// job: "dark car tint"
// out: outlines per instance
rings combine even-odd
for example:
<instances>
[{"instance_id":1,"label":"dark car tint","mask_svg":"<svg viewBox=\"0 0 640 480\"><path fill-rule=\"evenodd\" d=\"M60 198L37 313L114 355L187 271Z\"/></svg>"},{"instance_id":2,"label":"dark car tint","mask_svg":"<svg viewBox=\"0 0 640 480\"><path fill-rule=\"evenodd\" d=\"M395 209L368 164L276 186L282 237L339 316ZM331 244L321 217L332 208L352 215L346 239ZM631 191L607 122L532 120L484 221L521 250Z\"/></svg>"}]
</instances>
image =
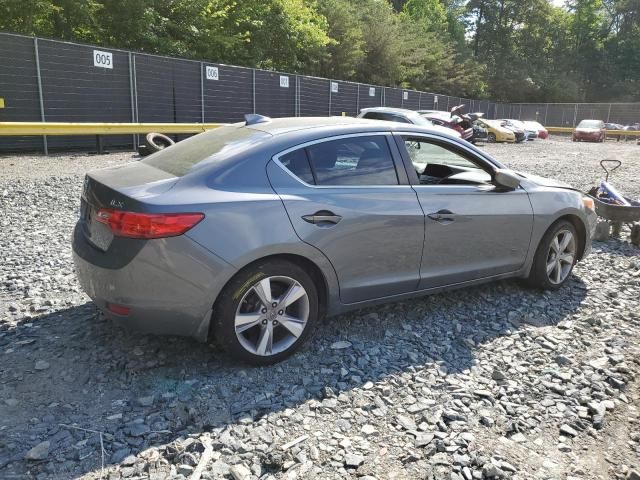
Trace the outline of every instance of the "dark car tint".
<instances>
[{"instance_id":1,"label":"dark car tint","mask_svg":"<svg viewBox=\"0 0 640 480\"><path fill-rule=\"evenodd\" d=\"M305 149L299 149L284 155L280 157L280 161L288 170L305 182L309 184L315 184L314 178L311 169Z\"/></svg>"},{"instance_id":2,"label":"dark car tint","mask_svg":"<svg viewBox=\"0 0 640 480\"><path fill-rule=\"evenodd\" d=\"M148 165L178 177L184 176L190 169L201 162L216 163L249 148L270 135L260 131L248 128L235 126L217 128L189 138L150 156L141 162Z\"/></svg>"},{"instance_id":3,"label":"dark car tint","mask_svg":"<svg viewBox=\"0 0 640 480\"><path fill-rule=\"evenodd\" d=\"M382 136L364 136L362 137L353 137L319 143L289 153L280 157L280 162L295 175L307 183L326 186L359 185L398 185L398 179L393 160L386 139Z\"/></svg>"}]
</instances>

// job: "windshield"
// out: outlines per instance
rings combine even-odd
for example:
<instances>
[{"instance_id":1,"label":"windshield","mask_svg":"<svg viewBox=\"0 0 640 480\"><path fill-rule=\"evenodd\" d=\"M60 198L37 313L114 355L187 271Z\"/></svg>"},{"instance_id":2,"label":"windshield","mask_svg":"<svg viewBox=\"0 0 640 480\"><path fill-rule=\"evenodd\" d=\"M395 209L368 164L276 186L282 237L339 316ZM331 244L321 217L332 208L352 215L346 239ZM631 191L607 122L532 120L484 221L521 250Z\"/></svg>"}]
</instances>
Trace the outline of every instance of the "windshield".
<instances>
[{"instance_id":1,"label":"windshield","mask_svg":"<svg viewBox=\"0 0 640 480\"><path fill-rule=\"evenodd\" d=\"M194 166L206 160L211 164L222 160L233 154L240 152L263 140L269 134L241 126L228 126L210 130L181 141L146 158L141 163L154 167L177 177L183 176Z\"/></svg>"},{"instance_id":2,"label":"windshield","mask_svg":"<svg viewBox=\"0 0 640 480\"><path fill-rule=\"evenodd\" d=\"M602 127L602 122L597 120L583 120L579 123L578 128L593 128L598 129Z\"/></svg>"}]
</instances>

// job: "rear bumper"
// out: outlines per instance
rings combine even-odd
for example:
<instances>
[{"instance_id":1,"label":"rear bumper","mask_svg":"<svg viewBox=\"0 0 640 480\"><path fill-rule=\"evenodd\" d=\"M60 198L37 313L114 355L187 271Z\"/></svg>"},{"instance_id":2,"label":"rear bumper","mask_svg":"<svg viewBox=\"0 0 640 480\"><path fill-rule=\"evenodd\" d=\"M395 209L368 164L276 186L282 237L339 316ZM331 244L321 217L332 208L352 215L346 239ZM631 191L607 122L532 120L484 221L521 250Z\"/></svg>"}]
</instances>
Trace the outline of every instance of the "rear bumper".
<instances>
[{"instance_id":1,"label":"rear bumper","mask_svg":"<svg viewBox=\"0 0 640 480\"><path fill-rule=\"evenodd\" d=\"M576 140L585 141L589 141L596 142L603 138L603 134L599 132L595 133L583 133L575 132L574 131L573 136Z\"/></svg>"},{"instance_id":2,"label":"rear bumper","mask_svg":"<svg viewBox=\"0 0 640 480\"><path fill-rule=\"evenodd\" d=\"M188 336L203 340L207 338L213 303L227 280L233 274L234 268L185 236L147 241L117 238L106 253L90 245L85 238L80 227L76 225L73 236L73 256L77 277L83 289L105 315L126 326L149 333ZM118 315L107 309L108 303L124 306L131 309L127 315Z\"/></svg>"}]
</instances>

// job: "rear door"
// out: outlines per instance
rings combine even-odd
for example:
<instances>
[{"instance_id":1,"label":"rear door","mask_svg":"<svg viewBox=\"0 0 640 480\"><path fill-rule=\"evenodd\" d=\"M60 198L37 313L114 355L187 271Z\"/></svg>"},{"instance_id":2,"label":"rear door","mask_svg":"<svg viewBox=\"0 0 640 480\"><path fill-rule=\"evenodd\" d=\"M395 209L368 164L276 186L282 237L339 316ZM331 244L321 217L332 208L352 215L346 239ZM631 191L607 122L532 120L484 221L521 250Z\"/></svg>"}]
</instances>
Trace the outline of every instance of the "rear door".
<instances>
[{"instance_id":1,"label":"rear door","mask_svg":"<svg viewBox=\"0 0 640 480\"><path fill-rule=\"evenodd\" d=\"M524 264L530 244L533 221L533 210L526 191L521 188L511 191L504 191L491 184L489 163L464 147L448 140L411 134L397 136L407 163L425 174L414 177L414 187L425 214L425 238L421 269L420 290L464 282L517 271Z\"/></svg>"},{"instance_id":2,"label":"rear door","mask_svg":"<svg viewBox=\"0 0 640 480\"><path fill-rule=\"evenodd\" d=\"M268 174L273 187L282 199L290 219L299 237L324 253L332 263L339 280L342 303L351 303L413 291L417 288L424 235L424 217L414 190L409 184L393 137L388 133L339 136L305 144L285 151L268 164Z\"/></svg>"}]
</instances>

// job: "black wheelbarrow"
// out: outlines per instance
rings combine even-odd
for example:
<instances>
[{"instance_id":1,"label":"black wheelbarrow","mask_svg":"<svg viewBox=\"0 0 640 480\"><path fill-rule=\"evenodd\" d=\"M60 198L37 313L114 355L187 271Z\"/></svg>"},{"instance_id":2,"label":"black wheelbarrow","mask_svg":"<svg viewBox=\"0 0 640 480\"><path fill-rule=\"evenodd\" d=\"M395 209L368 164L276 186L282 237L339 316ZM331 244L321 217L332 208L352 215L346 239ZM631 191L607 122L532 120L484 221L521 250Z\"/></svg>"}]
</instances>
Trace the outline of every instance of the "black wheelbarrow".
<instances>
[{"instance_id":1,"label":"black wheelbarrow","mask_svg":"<svg viewBox=\"0 0 640 480\"><path fill-rule=\"evenodd\" d=\"M597 225L594 239L602 241L606 241L610 235L616 236L620 236L624 224L628 225L631 231L630 239L632 244L640 247L640 206L640 202L634 200L626 197L623 197L630 205L619 205L601 200L598 196L598 187L596 186L589 190L588 195L594 199L596 214L604 220ZM604 159L599 162L606 174L605 182L608 182L609 174L621 166L622 162L618 160ZM607 168L607 164L616 164L612 167Z\"/></svg>"}]
</instances>

